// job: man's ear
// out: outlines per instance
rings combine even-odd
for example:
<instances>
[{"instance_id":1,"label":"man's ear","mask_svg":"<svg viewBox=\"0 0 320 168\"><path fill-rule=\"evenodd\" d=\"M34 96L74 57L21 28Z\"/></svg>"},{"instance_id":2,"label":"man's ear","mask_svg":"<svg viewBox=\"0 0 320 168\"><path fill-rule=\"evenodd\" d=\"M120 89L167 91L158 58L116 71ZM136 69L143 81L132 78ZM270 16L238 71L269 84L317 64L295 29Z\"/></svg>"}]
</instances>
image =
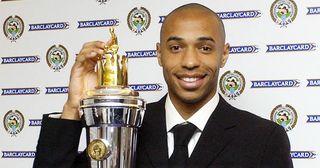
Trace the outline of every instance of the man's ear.
<instances>
[{"instance_id":1,"label":"man's ear","mask_svg":"<svg viewBox=\"0 0 320 168\"><path fill-rule=\"evenodd\" d=\"M221 64L220 68L223 68L225 65L228 59L229 55L229 51L230 47L229 43L227 43L224 45L223 56L222 54Z\"/></svg>"},{"instance_id":2,"label":"man's ear","mask_svg":"<svg viewBox=\"0 0 320 168\"><path fill-rule=\"evenodd\" d=\"M161 67L162 66L161 55L160 43L157 43L156 45L157 57L158 63Z\"/></svg>"}]
</instances>

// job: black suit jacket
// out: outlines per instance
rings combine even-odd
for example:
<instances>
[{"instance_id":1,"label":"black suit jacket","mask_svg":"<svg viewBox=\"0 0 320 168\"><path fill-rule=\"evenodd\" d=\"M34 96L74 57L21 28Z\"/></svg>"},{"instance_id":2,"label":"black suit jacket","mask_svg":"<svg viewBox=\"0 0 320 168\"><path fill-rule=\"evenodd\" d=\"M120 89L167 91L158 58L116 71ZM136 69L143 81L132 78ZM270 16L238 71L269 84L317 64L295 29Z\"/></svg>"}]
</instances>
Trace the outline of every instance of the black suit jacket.
<instances>
[{"instance_id":1,"label":"black suit jacket","mask_svg":"<svg viewBox=\"0 0 320 168\"><path fill-rule=\"evenodd\" d=\"M219 104L209 119L200 137L198 142L187 163L187 168L293 168L290 156L290 146L288 138L283 128L275 123L261 118L248 112L242 111L233 107L220 97ZM45 116L38 143L36 157L34 163L34 168L68 168L72 167L79 168L86 168L88 164L88 159L84 153L78 154L77 148L81 131L81 123L74 121L68 121L56 119L52 119ZM137 168L164 168L168 167L168 160L167 137L165 119L165 97L158 102L149 104L148 103L142 126L139 130L138 137L137 160Z\"/></svg>"}]
</instances>

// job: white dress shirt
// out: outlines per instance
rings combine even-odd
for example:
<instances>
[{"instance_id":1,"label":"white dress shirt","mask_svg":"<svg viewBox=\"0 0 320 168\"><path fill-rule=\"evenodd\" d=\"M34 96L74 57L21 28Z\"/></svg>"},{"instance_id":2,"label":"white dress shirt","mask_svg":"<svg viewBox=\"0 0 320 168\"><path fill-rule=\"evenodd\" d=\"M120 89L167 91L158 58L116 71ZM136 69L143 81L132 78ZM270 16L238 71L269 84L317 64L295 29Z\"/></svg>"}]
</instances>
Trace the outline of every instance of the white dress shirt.
<instances>
[{"instance_id":1,"label":"white dress shirt","mask_svg":"<svg viewBox=\"0 0 320 168\"><path fill-rule=\"evenodd\" d=\"M215 109L219 101L219 95L216 93L213 98L209 101L201 108L188 119L186 120L183 119L174 106L171 101L169 95L167 96L165 104L165 110L167 134L168 149L168 153L169 159L172 154L174 149L174 137L172 132L169 132L175 125L180 124L185 122L189 122L193 124L198 128L195 133L190 140L188 144L188 150L189 158L191 154L196 145L205 126L209 118Z\"/></svg>"}]
</instances>

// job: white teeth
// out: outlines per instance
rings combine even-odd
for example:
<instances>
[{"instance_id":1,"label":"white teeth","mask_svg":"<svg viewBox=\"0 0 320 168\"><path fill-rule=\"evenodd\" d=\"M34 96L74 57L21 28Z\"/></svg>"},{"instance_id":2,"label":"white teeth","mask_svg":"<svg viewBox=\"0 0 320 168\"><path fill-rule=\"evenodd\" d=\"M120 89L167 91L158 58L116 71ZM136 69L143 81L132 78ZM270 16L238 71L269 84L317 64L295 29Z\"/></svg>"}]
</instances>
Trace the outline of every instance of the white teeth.
<instances>
[{"instance_id":1,"label":"white teeth","mask_svg":"<svg viewBox=\"0 0 320 168\"><path fill-rule=\"evenodd\" d=\"M183 81L188 82L193 82L197 81L198 78L190 78L184 77L186 78L182 78Z\"/></svg>"}]
</instances>

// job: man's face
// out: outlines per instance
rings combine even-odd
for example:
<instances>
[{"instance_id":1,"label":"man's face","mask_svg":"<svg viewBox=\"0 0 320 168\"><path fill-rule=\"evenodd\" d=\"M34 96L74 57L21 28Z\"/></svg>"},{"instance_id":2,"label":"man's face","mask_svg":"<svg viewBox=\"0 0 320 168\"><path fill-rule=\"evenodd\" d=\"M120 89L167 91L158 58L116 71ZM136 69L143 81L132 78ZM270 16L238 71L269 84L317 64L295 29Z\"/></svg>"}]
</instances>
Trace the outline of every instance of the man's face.
<instances>
[{"instance_id":1,"label":"man's face","mask_svg":"<svg viewBox=\"0 0 320 168\"><path fill-rule=\"evenodd\" d=\"M164 77L168 86L169 93L171 100L175 103L197 103L201 106L211 99L214 95L216 93L219 68L223 67L227 59L229 50L229 44L225 45L221 26L216 18L210 13L206 11L188 9L177 12L168 17L162 31L160 44L157 44L158 60L159 64L163 67L163 71Z\"/></svg>"}]
</instances>

